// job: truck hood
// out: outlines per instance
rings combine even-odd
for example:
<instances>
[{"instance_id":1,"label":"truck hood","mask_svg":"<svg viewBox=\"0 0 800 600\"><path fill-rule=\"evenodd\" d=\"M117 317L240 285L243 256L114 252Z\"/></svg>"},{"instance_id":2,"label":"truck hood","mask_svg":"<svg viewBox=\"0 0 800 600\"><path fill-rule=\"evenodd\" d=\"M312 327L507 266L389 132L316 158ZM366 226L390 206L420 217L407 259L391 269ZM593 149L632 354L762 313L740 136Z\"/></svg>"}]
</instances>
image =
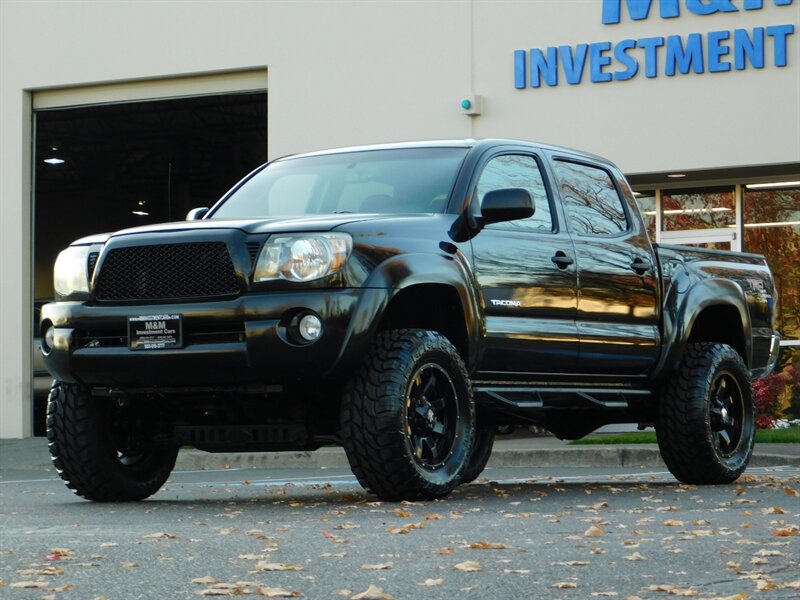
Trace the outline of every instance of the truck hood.
<instances>
[{"instance_id":1,"label":"truck hood","mask_svg":"<svg viewBox=\"0 0 800 600\"><path fill-rule=\"evenodd\" d=\"M249 234L264 234L298 232L320 232L329 231L345 224L364 221L377 220L394 217L390 215L366 214L334 214L332 215L315 215L291 217L277 217L264 219L210 220L184 221L150 225L126 229L111 233L92 235L72 243L76 245L97 244L105 243L109 238L148 233L159 233L229 229L237 229Z\"/></svg>"}]
</instances>

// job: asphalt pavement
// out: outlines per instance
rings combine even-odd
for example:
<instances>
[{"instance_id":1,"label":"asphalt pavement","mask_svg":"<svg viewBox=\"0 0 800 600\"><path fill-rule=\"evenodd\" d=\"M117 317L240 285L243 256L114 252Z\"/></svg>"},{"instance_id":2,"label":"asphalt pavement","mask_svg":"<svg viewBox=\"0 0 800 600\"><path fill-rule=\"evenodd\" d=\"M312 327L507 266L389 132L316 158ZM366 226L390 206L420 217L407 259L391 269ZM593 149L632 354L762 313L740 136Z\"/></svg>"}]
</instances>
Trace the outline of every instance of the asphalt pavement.
<instances>
[{"instance_id":1,"label":"asphalt pavement","mask_svg":"<svg viewBox=\"0 0 800 600\"><path fill-rule=\"evenodd\" d=\"M665 467L656 444L606 445L574 445L551 436L528 436L518 433L510 436L498 436L488 467L642 467L661 468ZM189 449L181 449L176 466L176 470L209 470L235 468L346 468L348 464L343 449L336 447L326 447L312 452L296 452L210 453ZM52 468L45 437L0 440L0 471L13 470L47 470ZM750 463L750 467L800 466L800 444L756 444L753 456Z\"/></svg>"},{"instance_id":2,"label":"asphalt pavement","mask_svg":"<svg viewBox=\"0 0 800 600\"><path fill-rule=\"evenodd\" d=\"M75 599L144 600L206 596L298 597L310 600L343 599L434 600L638 598L642 600L695 596L698 600L756 598L791 600L798 598L800 546L800 468L795 466L753 467L735 485L691 486L680 484L664 468L553 466L490 467L478 481L458 488L445 499L427 502L382 502L362 489L348 468L271 468L176 469L162 489L144 502L92 503L75 496L61 482L48 461L42 439L0 445L4 465L18 461L0 473L0 598L11 600ZM554 440L536 440L566 461L585 456ZM495 461L508 459L506 449L531 445L514 439L499 443ZM590 446L589 451L612 458L621 454Z\"/></svg>"}]
</instances>

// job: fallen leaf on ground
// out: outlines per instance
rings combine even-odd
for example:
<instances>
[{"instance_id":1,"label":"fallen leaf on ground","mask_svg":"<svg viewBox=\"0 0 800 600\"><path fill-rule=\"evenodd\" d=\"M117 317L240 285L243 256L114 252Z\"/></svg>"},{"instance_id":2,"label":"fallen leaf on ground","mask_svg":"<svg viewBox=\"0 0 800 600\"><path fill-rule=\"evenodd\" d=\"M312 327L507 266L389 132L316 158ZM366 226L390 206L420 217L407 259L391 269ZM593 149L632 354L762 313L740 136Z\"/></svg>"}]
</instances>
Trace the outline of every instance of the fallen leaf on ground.
<instances>
[{"instance_id":1,"label":"fallen leaf on ground","mask_svg":"<svg viewBox=\"0 0 800 600\"><path fill-rule=\"evenodd\" d=\"M423 582L416 585L431 587L438 586L442 585L443 581L443 579L442 578L436 579L429 579L431 578L427 579Z\"/></svg>"},{"instance_id":2,"label":"fallen leaf on ground","mask_svg":"<svg viewBox=\"0 0 800 600\"><path fill-rule=\"evenodd\" d=\"M505 569L502 571L506 574L529 574L531 570L527 569Z\"/></svg>"},{"instance_id":3,"label":"fallen leaf on ground","mask_svg":"<svg viewBox=\"0 0 800 600\"><path fill-rule=\"evenodd\" d=\"M305 570L303 566L292 565L283 563L272 563L264 561L259 561L255 567L257 571L300 571Z\"/></svg>"},{"instance_id":4,"label":"fallen leaf on ground","mask_svg":"<svg viewBox=\"0 0 800 600\"><path fill-rule=\"evenodd\" d=\"M584 536L589 537L599 537L604 535L605 533L603 529L597 525L592 525L584 532Z\"/></svg>"},{"instance_id":5,"label":"fallen leaf on ground","mask_svg":"<svg viewBox=\"0 0 800 600\"><path fill-rule=\"evenodd\" d=\"M400 527L392 528L388 528L388 533L393 534L408 534L412 530L417 529L421 529L425 527L425 522L420 522L418 523L412 523L406 524Z\"/></svg>"},{"instance_id":6,"label":"fallen leaf on ground","mask_svg":"<svg viewBox=\"0 0 800 600\"><path fill-rule=\"evenodd\" d=\"M554 583L551 587L559 589L573 589L577 588L577 584L572 582L557 582L559 583Z\"/></svg>"},{"instance_id":7,"label":"fallen leaf on ground","mask_svg":"<svg viewBox=\"0 0 800 600\"><path fill-rule=\"evenodd\" d=\"M44 581L21 581L11 583L10 587L16 589L36 589L47 588L49 584Z\"/></svg>"},{"instance_id":8,"label":"fallen leaf on ground","mask_svg":"<svg viewBox=\"0 0 800 600\"><path fill-rule=\"evenodd\" d=\"M786 511L784 509L777 507L768 507L770 508L765 508L761 510L762 514L766 515L769 514L786 514Z\"/></svg>"},{"instance_id":9,"label":"fallen leaf on ground","mask_svg":"<svg viewBox=\"0 0 800 600\"><path fill-rule=\"evenodd\" d=\"M351 600L393 600L393 596L383 592L382 588L380 588L374 585L370 585L367 590L351 597Z\"/></svg>"},{"instance_id":10,"label":"fallen leaf on ground","mask_svg":"<svg viewBox=\"0 0 800 600\"><path fill-rule=\"evenodd\" d=\"M191 580L191 583L198 584L203 584L207 585L214 584L219 582L219 580L209 575L197 578Z\"/></svg>"},{"instance_id":11,"label":"fallen leaf on ground","mask_svg":"<svg viewBox=\"0 0 800 600\"><path fill-rule=\"evenodd\" d=\"M773 591L782 587L774 581L769 580L760 579L756 581L756 589L759 591Z\"/></svg>"},{"instance_id":12,"label":"fallen leaf on ground","mask_svg":"<svg viewBox=\"0 0 800 600\"><path fill-rule=\"evenodd\" d=\"M67 560L71 560L75 558L75 553L71 549L63 548L53 548L49 554L45 556L45 560L52 561Z\"/></svg>"},{"instance_id":13,"label":"fallen leaf on ground","mask_svg":"<svg viewBox=\"0 0 800 600\"><path fill-rule=\"evenodd\" d=\"M664 527L665 526L683 526L683 522L679 520L668 519L663 522Z\"/></svg>"},{"instance_id":14,"label":"fallen leaf on ground","mask_svg":"<svg viewBox=\"0 0 800 600\"><path fill-rule=\"evenodd\" d=\"M123 562L125 563L121 563L121 567L124 568L138 568L139 564L135 562Z\"/></svg>"},{"instance_id":15,"label":"fallen leaf on ground","mask_svg":"<svg viewBox=\"0 0 800 600\"><path fill-rule=\"evenodd\" d=\"M684 597L693 597L699 595L699 590L692 588L682 589L675 585L671 585L655 584L648 587L649 591L664 591L669 593L669 595Z\"/></svg>"},{"instance_id":16,"label":"fallen leaf on ground","mask_svg":"<svg viewBox=\"0 0 800 600\"><path fill-rule=\"evenodd\" d=\"M483 550L488 549L507 549L507 545L502 543L492 543L483 541L479 541L471 544L469 546L470 549L479 549Z\"/></svg>"},{"instance_id":17,"label":"fallen leaf on ground","mask_svg":"<svg viewBox=\"0 0 800 600\"><path fill-rule=\"evenodd\" d=\"M392 511L397 517L406 518L410 517L412 515L411 511L404 509L400 508L396 508Z\"/></svg>"},{"instance_id":18,"label":"fallen leaf on ground","mask_svg":"<svg viewBox=\"0 0 800 600\"><path fill-rule=\"evenodd\" d=\"M430 513L425 515L426 520L439 520L443 518L444 517L440 514L434 513Z\"/></svg>"},{"instance_id":19,"label":"fallen leaf on ground","mask_svg":"<svg viewBox=\"0 0 800 600\"><path fill-rule=\"evenodd\" d=\"M170 534L163 532L156 533L150 534L143 536L143 539L177 539L177 535Z\"/></svg>"},{"instance_id":20,"label":"fallen leaf on ground","mask_svg":"<svg viewBox=\"0 0 800 600\"><path fill-rule=\"evenodd\" d=\"M784 537L795 536L800 535L800 526L792 525L788 527L778 528L772 531L772 535L775 537Z\"/></svg>"},{"instance_id":21,"label":"fallen leaf on ground","mask_svg":"<svg viewBox=\"0 0 800 600\"><path fill-rule=\"evenodd\" d=\"M387 570L393 568L393 562L389 562L376 564L365 564L360 567L364 570Z\"/></svg>"},{"instance_id":22,"label":"fallen leaf on ground","mask_svg":"<svg viewBox=\"0 0 800 600\"><path fill-rule=\"evenodd\" d=\"M800 580L796 580L798 581L789 582L784 584L784 587L788 589L796 589L800 590Z\"/></svg>"},{"instance_id":23,"label":"fallen leaf on ground","mask_svg":"<svg viewBox=\"0 0 800 600\"><path fill-rule=\"evenodd\" d=\"M43 567L37 568L26 569L18 570L17 573L22 576L31 576L44 575L55 576L64 574L64 569L60 567L47 565Z\"/></svg>"},{"instance_id":24,"label":"fallen leaf on ground","mask_svg":"<svg viewBox=\"0 0 800 600\"><path fill-rule=\"evenodd\" d=\"M797 491L788 486L785 486L784 489L785 493L790 496L797 497L795 496L800 496L800 492Z\"/></svg>"},{"instance_id":25,"label":"fallen leaf on ground","mask_svg":"<svg viewBox=\"0 0 800 600\"><path fill-rule=\"evenodd\" d=\"M559 566L586 566L590 564L589 561L575 560L569 561L564 561L554 562L550 565Z\"/></svg>"},{"instance_id":26,"label":"fallen leaf on ground","mask_svg":"<svg viewBox=\"0 0 800 600\"><path fill-rule=\"evenodd\" d=\"M296 591L289 591L282 588L264 587L258 587L257 591L259 595L268 597L273 598L281 598L298 597L302 594Z\"/></svg>"},{"instance_id":27,"label":"fallen leaf on ground","mask_svg":"<svg viewBox=\"0 0 800 600\"><path fill-rule=\"evenodd\" d=\"M464 572L475 572L483 570L479 562L473 561L465 561L454 565L454 569Z\"/></svg>"},{"instance_id":28,"label":"fallen leaf on ground","mask_svg":"<svg viewBox=\"0 0 800 600\"><path fill-rule=\"evenodd\" d=\"M638 552L634 552L634 553L628 556L625 556L624 559L630 561L644 561L649 559Z\"/></svg>"}]
</instances>

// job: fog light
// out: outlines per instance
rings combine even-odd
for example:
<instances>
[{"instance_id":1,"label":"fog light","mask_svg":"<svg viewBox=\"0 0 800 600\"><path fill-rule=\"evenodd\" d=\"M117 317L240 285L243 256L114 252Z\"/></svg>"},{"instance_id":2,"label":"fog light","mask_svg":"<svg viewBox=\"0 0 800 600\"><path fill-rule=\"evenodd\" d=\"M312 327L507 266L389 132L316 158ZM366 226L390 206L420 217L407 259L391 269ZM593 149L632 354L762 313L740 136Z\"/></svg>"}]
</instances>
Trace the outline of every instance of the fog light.
<instances>
[{"instance_id":1,"label":"fog light","mask_svg":"<svg viewBox=\"0 0 800 600\"><path fill-rule=\"evenodd\" d=\"M311 314L307 314L301 318L298 324L298 331L303 340L310 342L316 340L321 336L322 330L322 323L318 316Z\"/></svg>"},{"instance_id":2,"label":"fog light","mask_svg":"<svg viewBox=\"0 0 800 600\"><path fill-rule=\"evenodd\" d=\"M54 327L50 327L46 330L42 344L42 348L45 354L49 354L52 349L54 344L55 328Z\"/></svg>"}]
</instances>

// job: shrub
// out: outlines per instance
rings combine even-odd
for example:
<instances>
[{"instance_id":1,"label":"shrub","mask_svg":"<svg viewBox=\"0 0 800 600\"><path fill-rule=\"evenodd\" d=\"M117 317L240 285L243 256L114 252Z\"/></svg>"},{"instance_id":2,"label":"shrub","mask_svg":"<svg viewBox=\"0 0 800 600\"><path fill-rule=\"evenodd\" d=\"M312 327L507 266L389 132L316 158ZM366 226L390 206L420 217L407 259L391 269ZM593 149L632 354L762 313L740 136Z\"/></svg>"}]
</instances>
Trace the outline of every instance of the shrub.
<instances>
[{"instance_id":1,"label":"shrub","mask_svg":"<svg viewBox=\"0 0 800 600\"><path fill-rule=\"evenodd\" d=\"M780 417L780 397L787 388L787 377L782 373L773 373L768 376L753 382L753 388L755 396L756 414L756 426L761 429L770 428L778 417Z\"/></svg>"}]
</instances>

